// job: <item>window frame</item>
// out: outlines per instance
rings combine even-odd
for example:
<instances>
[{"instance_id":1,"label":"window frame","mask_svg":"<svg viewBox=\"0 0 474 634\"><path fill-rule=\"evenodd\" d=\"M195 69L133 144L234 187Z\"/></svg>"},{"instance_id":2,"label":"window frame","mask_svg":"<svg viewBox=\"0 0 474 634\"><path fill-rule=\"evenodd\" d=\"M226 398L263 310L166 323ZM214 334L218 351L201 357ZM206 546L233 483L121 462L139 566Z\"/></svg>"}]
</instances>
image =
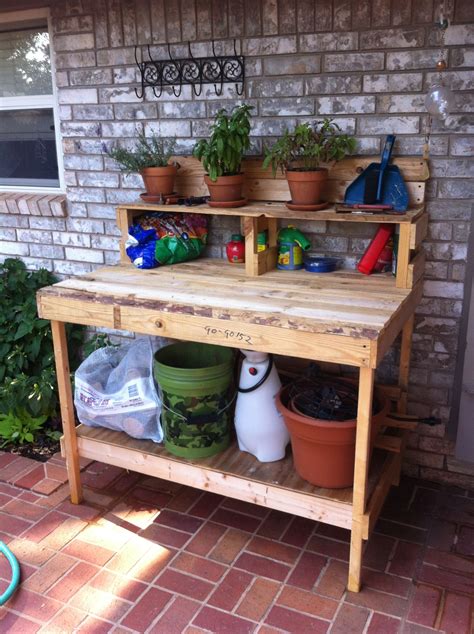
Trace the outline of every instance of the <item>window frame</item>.
<instances>
[{"instance_id":1,"label":"window frame","mask_svg":"<svg viewBox=\"0 0 474 634\"><path fill-rule=\"evenodd\" d=\"M27 30L28 21L45 19L49 36L52 91L52 95L37 95L13 97L0 97L0 111L7 110L51 109L53 113L58 171L59 185L55 187L45 186L0 185L0 194L10 193L61 194L66 193L66 189L60 123L59 107L56 80L56 72L50 12L49 8L20 11L0 13L0 26L3 30L8 31L8 24L18 26L21 30L23 22Z\"/></svg>"}]
</instances>

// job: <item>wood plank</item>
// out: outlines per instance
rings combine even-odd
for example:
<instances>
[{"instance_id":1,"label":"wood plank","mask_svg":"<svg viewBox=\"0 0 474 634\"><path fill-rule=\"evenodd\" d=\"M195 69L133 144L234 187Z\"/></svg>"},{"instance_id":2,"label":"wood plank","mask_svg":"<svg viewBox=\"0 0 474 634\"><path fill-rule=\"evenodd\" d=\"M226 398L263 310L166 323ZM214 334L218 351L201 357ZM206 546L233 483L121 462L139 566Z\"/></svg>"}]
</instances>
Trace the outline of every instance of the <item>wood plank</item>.
<instances>
[{"instance_id":1,"label":"wood plank","mask_svg":"<svg viewBox=\"0 0 474 634\"><path fill-rule=\"evenodd\" d=\"M370 443L370 435L372 415L372 404L375 373L373 369L360 368L359 375L358 405L355 456L353 502L353 519L351 531L348 590L359 592L361 581L363 537L363 528L362 523L369 494L368 482Z\"/></svg>"},{"instance_id":2,"label":"wood plank","mask_svg":"<svg viewBox=\"0 0 474 634\"><path fill-rule=\"evenodd\" d=\"M390 452L396 453L400 453L402 444L401 438L395 436L391 436L386 434L379 434L375 440L374 447Z\"/></svg>"},{"instance_id":3,"label":"wood plank","mask_svg":"<svg viewBox=\"0 0 474 634\"><path fill-rule=\"evenodd\" d=\"M171 213L193 213L209 215L241 217L245 216L274 218L290 222L294 220L308 220L363 223L373 223L410 224L424 212L423 205L417 203L404 214L357 214L336 212L334 206L315 212L289 210L282 202L269 202L267 198L260 201L252 201L243 207L229 209L210 207L204 204L197 206L187 207L179 205L160 205L145 203L139 201L118 207L117 213L124 214L129 218L134 217L141 212L165 211Z\"/></svg>"},{"instance_id":4,"label":"wood plank","mask_svg":"<svg viewBox=\"0 0 474 634\"><path fill-rule=\"evenodd\" d=\"M417 249L426 236L427 234L429 220L429 216L427 213L423 213L413 222L411 226L410 237L410 249L414 250Z\"/></svg>"},{"instance_id":5,"label":"wood plank","mask_svg":"<svg viewBox=\"0 0 474 634\"><path fill-rule=\"evenodd\" d=\"M425 263L426 259L424 250L421 247L420 250L412 259L408 266L407 277L407 288L411 288L421 279L424 274L425 268Z\"/></svg>"},{"instance_id":6,"label":"wood plank","mask_svg":"<svg viewBox=\"0 0 474 634\"><path fill-rule=\"evenodd\" d=\"M415 286L407 297L403 302L399 310L393 316L389 323L380 334L377 343L377 350L376 367L381 362L386 353L393 343L406 322L414 312L421 300L423 292L423 283L421 279Z\"/></svg>"},{"instance_id":7,"label":"wood plank","mask_svg":"<svg viewBox=\"0 0 474 634\"><path fill-rule=\"evenodd\" d=\"M396 284L397 288L408 288L408 267L410 260L410 245L411 225L400 225L397 255L397 263Z\"/></svg>"},{"instance_id":8,"label":"wood plank","mask_svg":"<svg viewBox=\"0 0 474 634\"><path fill-rule=\"evenodd\" d=\"M345 158L337 163L325 165L329 171L329 179L334 180L353 181L371 162L380 162L380 156L354 156ZM394 157L390 163L398 166L405 181L410 182L428 180L429 176L428 162L417 156L411 157ZM285 180L285 176L279 169L274 176L270 166L265 171L262 166L263 157L251 158L244 158L242 165L242 171L248 177L256 179L277 180ZM177 155L171 159L179 164L178 177L183 178L189 178L202 179L205 173L201 163L195 157Z\"/></svg>"},{"instance_id":9,"label":"wood plank","mask_svg":"<svg viewBox=\"0 0 474 634\"><path fill-rule=\"evenodd\" d=\"M396 476L399 460L399 454L392 453L386 458L386 463L368 503L367 510L362 519L362 534L364 539L368 539L377 521L381 510Z\"/></svg>"},{"instance_id":10,"label":"wood plank","mask_svg":"<svg viewBox=\"0 0 474 634\"><path fill-rule=\"evenodd\" d=\"M64 444L66 452L66 464L70 489L71 500L73 504L79 504L82 499L82 489L80 475L79 455L75 427L75 418L70 376L67 341L64 323L54 318L51 323L53 344L60 406L61 418L64 435Z\"/></svg>"},{"instance_id":11,"label":"wood plank","mask_svg":"<svg viewBox=\"0 0 474 634\"><path fill-rule=\"evenodd\" d=\"M89 429L81 425L78 429L78 444L81 457L101 461L144 474L183 484L266 507L294 514L345 528L351 528L351 489L338 490L318 489L297 478L300 489L290 489L280 483L281 463L258 463L254 458L252 462L261 476L256 475L256 471L253 467L250 474L242 475L238 468L240 456L247 462L248 453L245 457L233 447L234 460L227 459L220 467L210 466L207 460L197 461L187 461L174 457L159 446L151 447L144 441L137 442L144 447L136 449L136 443L124 434L102 430L96 437L88 433ZM289 467L293 473L292 460L288 457Z\"/></svg>"},{"instance_id":12,"label":"wood plank","mask_svg":"<svg viewBox=\"0 0 474 634\"><path fill-rule=\"evenodd\" d=\"M112 328L119 309L121 329L170 338L205 342L238 348L251 346L254 350L300 356L304 358L341 363L353 366L368 366L371 354L371 341L367 339L306 332L287 328L216 319L181 313L170 314L138 305L99 304L91 297L84 299L72 299L44 294L39 297L39 312L45 320L60 316L71 323L101 326Z\"/></svg>"},{"instance_id":13,"label":"wood plank","mask_svg":"<svg viewBox=\"0 0 474 634\"><path fill-rule=\"evenodd\" d=\"M407 406L407 396L409 380L411 353L412 340L415 316L413 312L403 325L399 367L399 379L398 383L402 392L402 396L398 403L397 411L405 414Z\"/></svg>"}]
</instances>

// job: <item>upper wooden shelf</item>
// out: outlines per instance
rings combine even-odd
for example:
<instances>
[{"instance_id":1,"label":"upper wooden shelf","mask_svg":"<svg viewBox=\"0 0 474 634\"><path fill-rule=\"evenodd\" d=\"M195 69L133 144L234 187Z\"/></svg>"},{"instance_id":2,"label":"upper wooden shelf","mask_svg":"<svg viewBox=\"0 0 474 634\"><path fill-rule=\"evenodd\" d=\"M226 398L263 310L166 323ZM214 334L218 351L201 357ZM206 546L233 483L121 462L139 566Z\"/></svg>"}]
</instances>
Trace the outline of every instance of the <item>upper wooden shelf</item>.
<instances>
[{"instance_id":1,"label":"upper wooden shelf","mask_svg":"<svg viewBox=\"0 0 474 634\"><path fill-rule=\"evenodd\" d=\"M394 214L348 213L336 212L333 205L324 210L316 211L293 211L288 209L284 203L278 202L269 202L253 201L244 206L236 208L214 208L204 204L196 206L171 205L159 205L140 202L121 205L118 209L125 209L134 212L146 212L159 211L189 213L198 213L210 215L221 215L243 217L261 217L291 220L335 221L371 223L385 223L400 224L411 223L423 213L424 206L420 205L409 210L404 214Z\"/></svg>"}]
</instances>

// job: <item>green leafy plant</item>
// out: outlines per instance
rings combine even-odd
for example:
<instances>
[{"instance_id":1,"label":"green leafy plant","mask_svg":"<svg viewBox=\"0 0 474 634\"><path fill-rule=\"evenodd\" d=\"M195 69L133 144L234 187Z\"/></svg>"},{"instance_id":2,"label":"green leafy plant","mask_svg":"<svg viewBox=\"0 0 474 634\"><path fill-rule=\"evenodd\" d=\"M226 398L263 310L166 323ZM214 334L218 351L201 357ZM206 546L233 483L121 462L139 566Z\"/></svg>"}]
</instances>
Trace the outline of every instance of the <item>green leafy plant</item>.
<instances>
[{"instance_id":1,"label":"green leafy plant","mask_svg":"<svg viewBox=\"0 0 474 634\"><path fill-rule=\"evenodd\" d=\"M129 150L119 145L105 152L120 165L121 170L127 173L138 173L147 168L154 167L166 167L175 150L176 144L176 139L160 139L153 135L148 138L142 131L138 135L135 150Z\"/></svg>"},{"instance_id":2,"label":"green leafy plant","mask_svg":"<svg viewBox=\"0 0 474 634\"><path fill-rule=\"evenodd\" d=\"M41 288L58 281L48 270L28 271L21 260L8 258L0 266L0 295L2 303L0 314L0 414L17 413L18 408L23 408L33 417L47 416L48 418L57 414L57 390L50 322L39 318L37 314L36 301L36 292ZM69 326L67 330L70 347L71 368L75 368L79 361L79 354L83 338L84 328L77 326Z\"/></svg>"},{"instance_id":3,"label":"green leafy plant","mask_svg":"<svg viewBox=\"0 0 474 634\"><path fill-rule=\"evenodd\" d=\"M216 115L214 123L211 127L211 134L209 139L202 139L194 146L193 155L201 161L211 180L216 181L219 176L228 176L240 173L241 164L243 156L250 146L250 140L249 136L251 125L250 121L252 106L244 104L235 108L229 116L225 109L220 109Z\"/></svg>"},{"instance_id":4,"label":"green leafy plant","mask_svg":"<svg viewBox=\"0 0 474 634\"><path fill-rule=\"evenodd\" d=\"M297 125L292 132L287 130L281 138L270 148L265 148L265 158L263 164L265 169L271 164L274 176L278 168L282 170L314 171L319 168L321 163L328 163L332 161L339 161L347 155L353 153L356 147L356 139L346 134L340 134L341 128L332 119L326 118L321 121L317 121L312 124L307 122Z\"/></svg>"},{"instance_id":5,"label":"green leafy plant","mask_svg":"<svg viewBox=\"0 0 474 634\"><path fill-rule=\"evenodd\" d=\"M109 347L119 347L119 344L114 344L107 333L97 333L84 342L83 348L83 354L86 359L92 352L93 352L100 348Z\"/></svg>"},{"instance_id":6,"label":"green leafy plant","mask_svg":"<svg viewBox=\"0 0 474 634\"><path fill-rule=\"evenodd\" d=\"M21 445L28 443L33 443L38 431L42 430L48 418L46 415L34 417L23 408L17 408L15 412L11 411L5 414L0 414L0 438L3 442L0 443L0 449L10 444Z\"/></svg>"}]
</instances>

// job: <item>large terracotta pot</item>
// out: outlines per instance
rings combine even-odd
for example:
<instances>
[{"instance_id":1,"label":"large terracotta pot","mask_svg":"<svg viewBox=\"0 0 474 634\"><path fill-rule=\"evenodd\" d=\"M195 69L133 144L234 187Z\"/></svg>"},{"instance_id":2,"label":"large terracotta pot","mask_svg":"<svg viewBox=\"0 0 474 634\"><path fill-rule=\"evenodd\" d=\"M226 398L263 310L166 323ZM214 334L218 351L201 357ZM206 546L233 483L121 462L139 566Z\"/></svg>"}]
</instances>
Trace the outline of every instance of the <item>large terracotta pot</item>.
<instances>
[{"instance_id":1,"label":"large terracotta pot","mask_svg":"<svg viewBox=\"0 0 474 634\"><path fill-rule=\"evenodd\" d=\"M243 197L242 192L244 178L242 173L230 176L219 176L216 181L212 181L207 174L204 177L204 181L208 187L212 203L216 206L226 207L229 203L233 203L233 206L241 206L245 205L246 201Z\"/></svg>"},{"instance_id":2,"label":"large terracotta pot","mask_svg":"<svg viewBox=\"0 0 474 634\"><path fill-rule=\"evenodd\" d=\"M295 468L301 478L316 486L327 488L344 488L353 486L355 454L356 420L350 420L342 422L327 421L306 416L293 410L293 403L289 401L288 387L282 389L276 399L277 406L283 417L291 437L291 443ZM372 417L371 444L375 439L380 427L388 412L389 402L376 390L376 398L381 409Z\"/></svg>"},{"instance_id":3,"label":"large terracotta pot","mask_svg":"<svg viewBox=\"0 0 474 634\"><path fill-rule=\"evenodd\" d=\"M172 194L174 191L174 185L177 172L177 166L173 165L168 165L164 167L151 167L143 169L140 173L143 179L146 191L148 195L162 196Z\"/></svg>"},{"instance_id":4,"label":"large terracotta pot","mask_svg":"<svg viewBox=\"0 0 474 634\"><path fill-rule=\"evenodd\" d=\"M314 171L307 171L287 170L286 175L291 195L291 203L294 205L313 205L321 203L322 192L328 178L328 169L321 168Z\"/></svg>"}]
</instances>

